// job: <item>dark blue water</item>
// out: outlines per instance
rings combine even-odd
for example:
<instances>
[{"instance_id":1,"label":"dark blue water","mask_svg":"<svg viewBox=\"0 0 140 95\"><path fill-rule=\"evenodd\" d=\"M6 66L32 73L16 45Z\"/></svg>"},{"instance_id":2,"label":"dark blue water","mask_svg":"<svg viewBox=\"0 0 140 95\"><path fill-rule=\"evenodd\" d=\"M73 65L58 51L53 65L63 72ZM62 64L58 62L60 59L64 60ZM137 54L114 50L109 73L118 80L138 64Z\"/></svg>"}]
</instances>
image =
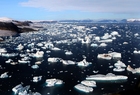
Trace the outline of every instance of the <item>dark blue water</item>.
<instances>
[{"instance_id":1,"label":"dark blue water","mask_svg":"<svg viewBox=\"0 0 140 95\"><path fill-rule=\"evenodd\" d=\"M8 37L4 37L5 41L0 43L0 48L6 48L7 52L10 53L27 54L26 50L29 49L36 48L44 51L44 56L40 59L30 57L30 64L23 64L11 65L4 62L10 58L8 57L4 57L0 56L0 64L2 68L0 70L0 74L7 72L12 77L4 79L0 79L0 95L13 95L12 88L21 83L25 86L30 84L30 90L34 92L38 92L44 95L102 95L106 93L111 93L120 91L130 89L135 87L138 79L139 79L139 74L133 74L126 70L122 72L113 72L113 68L109 68L109 66L114 64L117 60L111 59L113 60L105 60L97 59L97 55L103 53L108 53L108 51L113 51L118 52L122 54L122 58L120 60L126 64L126 65L130 65L135 68L140 66L140 55L132 54L136 47L140 51L140 46L139 42L140 42L139 36L135 38L134 34L136 33L140 34L140 24L76 24L77 25L84 26L89 29L95 25L98 29L91 29L91 31L85 31L85 33L79 33L79 30L72 28L73 27L66 28L64 23L61 27L59 25L52 25L50 24L44 28L48 28L48 30L28 33L23 33L19 35L15 36ZM92 71L99 71L98 74L101 74L113 73L117 75L124 75L128 76L128 80L124 81L106 82L97 82L97 86L92 93L84 93L74 89L74 86L81 82L83 80L89 75L97 74ZM82 44L80 41L72 42L72 39L78 39L76 38L80 36L75 37L69 34L74 34L78 35L81 34L80 37L85 37L85 35L90 35L94 34L98 36L102 36L106 33L110 33L113 31L117 31L122 37L116 37L117 39L110 43L107 43L107 47L91 47L90 44L93 43L101 44L91 38L91 43L87 44ZM50 57L57 57L61 58L65 60L70 60L78 62L83 60L83 55L85 55L88 62L92 62L92 64L87 67L79 67L76 65L64 65L60 62L49 64L47 60ZM45 87L45 80L51 78L55 78L60 79L64 81L64 85L48 88L50 87ZM44 42L47 42L45 43L52 42L56 48L57 47L61 49L60 51L51 51L51 53L46 53L47 49L43 49L36 44ZM37 83L32 82L33 76L40 76L41 74L42 80ZM35 64L38 60L43 62L40 64L38 69L32 69L31 66ZM14 50L20 43L25 45L23 51ZM14 57L9 57L16 62L21 58L19 55ZM64 43L59 44L55 42L61 40L67 40L69 44ZM69 50L73 52L73 55L65 55L65 50ZM32 48L27 45L34 42L34 46ZM104 25L106 28L99 27L102 25ZM54 28L57 26L57 33ZM58 35L51 35L52 32ZM123 44L123 42L128 42L128 44ZM73 29L72 32L69 32L71 28ZM35 50L31 52L37 52ZM66 30L66 32L63 31Z\"/></svg>"}]
</instances>

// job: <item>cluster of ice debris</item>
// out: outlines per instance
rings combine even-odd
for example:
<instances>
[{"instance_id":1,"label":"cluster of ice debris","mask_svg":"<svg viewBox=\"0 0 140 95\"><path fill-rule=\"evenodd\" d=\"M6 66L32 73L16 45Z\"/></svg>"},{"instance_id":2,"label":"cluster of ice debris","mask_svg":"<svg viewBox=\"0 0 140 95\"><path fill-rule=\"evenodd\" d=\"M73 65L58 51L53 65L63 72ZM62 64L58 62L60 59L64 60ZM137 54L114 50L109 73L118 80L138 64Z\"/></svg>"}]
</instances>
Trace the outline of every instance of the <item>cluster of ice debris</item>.
<instances>
[{"instance_id":1,"label":"cluster of ice debris","mask_svg":"<svg viewBox=\"0 0 140 95\"><path fill-rule=\"evenodd\" d=\"M74 55L74 52L69 49L64 50L64 47L61 47L61 44L64 44L68 46L73 45L73 46L78 43L82 44L86 44L93 48L99 48L103 49L109 45L111 43L117 39L117 37L121 37L121 35L116 31L112 31L108 30L109 33L104 33L102 36L95 34L92 32L99 28L106 28L106 26L101 26L99 27L93 26L90 28L84 26L68 24L69 25L57 24L54 25L50 24L41 24L45 27L47 27L47 29L41 30L35 33L36 32L31 32L27 34L26 33L22 33L19 37L11 37L9 43L9 48L11 43L12 44L13 44L15 52L9 52L8 49L4 48L0 48L0 56L7 58L9 58L4 62L12 65L21 64L30 64L31 68L34 69L38 69L43 60L36 61L34 64L31 64L31 59L34 58L43 58L47 59L48 63L54 63L61 62L62 64L69 65L75 65L79 66L86 67L91 64L92 64L92 62L88 62L85 57L80 61L78 61L60 58L55 56L51 56L52 51L53 52L62 51L66 56L73 55ZM96 81L99 80L125 80L129 77L121 75L117 75L110 73L106 74L108 75L99 74L95 75L91 75L86 78L86 80L82 81L81 82L81 83L74 86L75 88L80 90L84 92L91 92L93 91L93 87L96 87ZM124 71L126 66L122 61L120 61L121 57L122 57L121 53L117 52L113 49L112 48L112 52L98 54L96 58L109 60L113 59L117 59L118 61L114 64L115 68L113 68L113 71L118 72ZM24 87L20 84L21 85L18 85L12 89L16 94L21 95L40 95L39 93L35 92L36 93L28 92L29 86ZM46 79L46 86L49 87L64 83L62 82L64 81L54 78L50 79ZM134 69L129 66L128 65L127 70L132 72L133 73L138 73L140 72L139 68ZM34 82L38 82L42 80L42 76L41 75L39 76L34 76L32 81ZM7 72L2 74L1 74L0 78L6 78L8 77ZM135 49L133 53L138 54L140 54L140 51L136 50ZM13 60L13 57L19 57L19 59L17 60ZM140 35L137 33L133 36L137 37ZM129 44L128 42L124 42L123 45L125 45ZM43 36L46 35L43 39L42 35ZM18 42L19 40L19 43L15 43ZM5 45L8 46L8 44ZM66 30L69 29L68 31ZM38 35L40 36L35 36ZM52 38L54 37L55 39Z\"/></svg>"}]
</instances>

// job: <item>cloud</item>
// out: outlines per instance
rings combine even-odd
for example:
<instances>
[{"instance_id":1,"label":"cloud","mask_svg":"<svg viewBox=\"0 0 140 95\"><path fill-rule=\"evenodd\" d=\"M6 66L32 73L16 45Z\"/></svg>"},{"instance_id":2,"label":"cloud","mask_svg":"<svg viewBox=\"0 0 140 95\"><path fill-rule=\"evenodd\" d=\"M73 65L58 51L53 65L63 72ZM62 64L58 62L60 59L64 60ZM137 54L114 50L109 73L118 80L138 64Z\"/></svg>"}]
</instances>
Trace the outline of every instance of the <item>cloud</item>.
<instances>
[{"instance_id":1,"label":"cloud","mask_svg":"<svg viewBox=\"0 0 140 95\"><path fill-rule=\"evenodd\" d=\"M98 12L115 13L140 13L140 7L139 5L140 1L138 0L29 0L26 2L21 2L20 4L25 7L32 7L39 8L43 8L49 11L58 11L75 10L87 12Z\"/></svg>"}]
</instances>

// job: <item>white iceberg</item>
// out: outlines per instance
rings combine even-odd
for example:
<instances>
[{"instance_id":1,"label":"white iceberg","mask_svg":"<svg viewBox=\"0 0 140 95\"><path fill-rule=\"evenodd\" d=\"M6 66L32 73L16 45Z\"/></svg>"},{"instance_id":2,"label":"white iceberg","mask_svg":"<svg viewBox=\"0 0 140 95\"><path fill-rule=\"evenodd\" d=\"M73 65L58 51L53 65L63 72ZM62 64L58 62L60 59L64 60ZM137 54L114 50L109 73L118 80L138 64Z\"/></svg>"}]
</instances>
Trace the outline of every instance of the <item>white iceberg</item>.
<instances>
[{"instance_id":1,"label":"white iceberg","mask_svg":"<svg viewBox=\"0 0 140 95\"><path fill-rule=\"evenodd\" d=\"M82 84L78 84L74 86L76 89L81 91L87 93L93 92L93 88L91 87L86 86Z\"/></svg>"},{"instance_id":2,"label":"white iceberg","mask_svg":"<svg viewBox=\"0 0 140 95\"><path fill-rule=\"evenodd\" d=\"M46 79L46 86L49 87L50 87L63 84L63 81L59 79L53 78L51 79Z\"/></svg>"},{"instance_id":3,"label":"white iceberg","mask_svg":"<svg viewBox=\"0 0 140 95\"><path fill-rule=\"evenodd\" d=\"M25 47L21 44L19 44L16 49L17 50L21 50Z\"/></svg>"},{"instance_id":4,"label":"white iceberg","mask_svg":"<svg viewBox=\"0 0 140 95\"><path fill-rule=\"evenodd\" d=\"M8 78L9 76L8 77L8 72L6 72L2 74L1 73L0 78Z\"/></svg>"},{"instance_id":5,"label":"white iceberg","mask_svg":"<svg viewBox=\"0 0 140 95\"><path fill-rule=\"evenodd\" d=\"M22 84L20 84L18 85L13 88L12 89L12 90L14 93L19 95L20 93L22 95L22 93L27 93L24 95L28 95L27 92L29 90L30 86L29 85L24 87L23 88Z\"/></svg>"},{"instance_id":6,"label":"white iceberg","mask_svg":"<svg viewBox=\"0 0 140 95\"><path fill-rule=\"evenodd\" d=\"M72 65L76 64L76 62L69 60L61 60L62 63L66 65Z\"/></svg>"},{"instance_id":7,"label":"white iceberg","mask_svg":"<svg viewBox=\"0 0 140 95\"><path fill-rule=\"evenodd\" d=\"M123 68L120 66L115 66L117 67L113 69L113 71L120 72L125 71L125 68Z\"/></svg>"},{"instance_id":8,"label":"white iceberg","mask_svg":"<svg viewBox=\"0 0 140 95\"><path fill-rule=\"evenodd\" d=\"M85 81L81 81L81 85L82 84L86 86L92 87L96 87L96 81L92 80L83 80Z\"/></svg>"},{"instance_id":9,"label":"white iceberg","mask_svg":"<svg viewBox=\"0 0 140 95\"><path fill-rule=\"evenodd\" d=\"M43 57L44 53L43 51L37 51L34 55L33 53L33 57L39 58Z\"/></svg>"},{"instance_id":10,"label":"white iceberg","mask_svg":"<svg viewBox=\"0 0 140 95\"><path fill-rule=\"evenodd\" d=\"M87 62L85 58L81 61L79 62L77 62L78 67L79 66L85 67L93 63L89 62Z\"/></svg>"},{"instance_id":11,"label":"white iceberg","mask_svg":"<svg viewBox=\"0 0 140 95\"><path fill-rule=\"evenodd\" d=\"M36 65L32 65L31 68L36 69L40 68L39 67L39 66L35 64Z\"/></svg>"},{"instance_id":12,"label":"white iceberg","mask_svg":"<svg viewBox=\"0 0 140 95\"><path fill-rule=\"evenodd\" d=\"M55 63L60 61L60 58L52 57L53 58L48 58L48 62Z\"/></svg>"},{"instance_id":13,"label":"white iceberg","mask_svg":"<svg viewBox=\"0 0 140 95\"><path fill-rule=\"evenodd\" d=\"M71 55L74 54L70 51L66 51L65 54L67 55Z\"/></svg>"},{"instance_id":14,"label":"white iceberg","mask_svg":"<svg viewBox=\"0 0 140 95\"><path fill-rule=\"evenodd\" d=\"M94 47L98 47L98 44L93 43L89 46Z\"/></svg>"},{"instance_id":15,"label":"white iceberg","mask_svg":"<svg viewBox=\"0 0 140 95\"><path fill-rule=\"evenodd\" d=\"M33 82L37 82L41 81L42 77L43 76L34 76L33 78Z\"/></svg>"},{"instance_id":16,"label":"white iceberg","mask_svg":"<svg viewBox=\"0 0 140 95\"><path fill-rule=\"evenodd\" d=\"M101 47L106 47L108 45L106 43L102 43L98 46Z\"/></svg>"},{"instance_id":17,"label":"white iceberg","mask_svg":"<svg viewBox=\"0 0 140 95\"><path fill-rule=\"evenodd\" d=\"M103 81L107 81L120 80L124 80L128 79L128 77L123 75L117 75L110 73L109 73L105 75L101 74L91 75L85 78L88 80L96 80Z\"/></svg>"},{"instance_id":18,"label":"white iceberg","mask_svg":"<svg viewBox=\"0 0 140 95\"><path fill-rule=\"evenodd\" d=\"M140 54L140 50L134 50L133 53L136 54Z\"/></svg>"},{"instance_id":19,"label":"white iceberg","mask_svg":"<svg viewBox=\"0 0 140 95\"><path fill-rule=\"evenodd\" d=\"M122 67L126 67L126 66L122 61L119 60L113 65L117 67L119 66Z\"/></svg>"}]
</instances>

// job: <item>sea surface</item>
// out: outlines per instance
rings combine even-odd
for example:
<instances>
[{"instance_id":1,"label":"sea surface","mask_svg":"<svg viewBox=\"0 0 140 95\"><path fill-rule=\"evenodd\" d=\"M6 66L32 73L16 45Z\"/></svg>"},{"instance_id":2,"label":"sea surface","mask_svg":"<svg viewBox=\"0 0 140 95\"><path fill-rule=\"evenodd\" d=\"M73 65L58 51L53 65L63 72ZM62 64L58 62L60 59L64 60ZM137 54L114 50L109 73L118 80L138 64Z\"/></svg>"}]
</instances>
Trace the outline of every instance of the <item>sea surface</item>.
<instances>
[{"instance_id":1,"label":"sea surface","mask_svg":"<svg viewBox=\"0 0 140 95\"><path fill-rule=\"evenodd\" d=\"M30 85L30 90L33 92L38 92L42 95L103 95L108 93L112 93L125 90L131 89L135 87L138 80L139 80L140 76L139 74L133 74L126 70L121 72L117 72L113 71L114 65L118 59L105 60L103 59L98 59L97 56L99 54L107 53L111 51L114 52L119 52L122 56L120 60L126 65L130 65L131 67L136 68L140 67L140 54L134 54L133 51L136 50L140 50L140 24L120 23L103 23L99 24L93 23L62 23L50 24L40 23L45 28L36 32L22 33L18 35L3 37L4 41L0 43L0 48L5 48L7 51L7 53L15 53L19 55L11 57L0 56L0 74L3 74L4 72L8 72L9 78L0 78L0 95L14 95L12 88L21 83L25 86ZM128 76L128 79L124 81L113 81L105 82L107 81L97 82L97 87L93 88L93 92L87 93L82 92L75 89L74 86L78 84L82 81L86 79L86 77L90 75L101 74L107 74L112 73L116 75L123 75ZM65 60L71 60L77 62L83 60L83 56L86 56L86 60L93 63L86 67L80 67L75 64L73 65L65 65L60 62L54 63L49 63L47 59L51 57L57 57L61 58ZM114 31L117 31L119 35L114 35L115 39L111 42L106 42L107 46L103 47L99 47L100 43L94 38L98 36L100 38L106 33L110 34ZM48 87L45 86L45 79L55 78L63 80L64 83L60 86ZM35 53L37 50L44 51L44 56L41 58L36 58L28 55L31 53ZM22 54L29 58L30 63L22 64L17 62L22 58L19 54ZM53 45L62 50L57 50L57 51L46 48L41 48L47 43L52 43ZM42 80L36 83L32 81L34 76L42 76ZM38 69L31 68L37 61L41 62ZM9 59L12 59L13 61L19 64L13 65L5 62ZM82 43L80 39L86 40L86 37L89 37L90 41L89 43ZM20 44L25 47L21 50L17 50L16 47ZM65 52L67 50L72 52L72 55L66 55ZM94 43L98 45L97 47L92 47L91 44ZM31 51L27 53L27 49ZM37 44L42 43L42 46ZM124 44L125 41L128 44ZM45 51L51 51L49 53ZM112 68L109 67L112 66Z\"/></svg>"}]
</instances>

